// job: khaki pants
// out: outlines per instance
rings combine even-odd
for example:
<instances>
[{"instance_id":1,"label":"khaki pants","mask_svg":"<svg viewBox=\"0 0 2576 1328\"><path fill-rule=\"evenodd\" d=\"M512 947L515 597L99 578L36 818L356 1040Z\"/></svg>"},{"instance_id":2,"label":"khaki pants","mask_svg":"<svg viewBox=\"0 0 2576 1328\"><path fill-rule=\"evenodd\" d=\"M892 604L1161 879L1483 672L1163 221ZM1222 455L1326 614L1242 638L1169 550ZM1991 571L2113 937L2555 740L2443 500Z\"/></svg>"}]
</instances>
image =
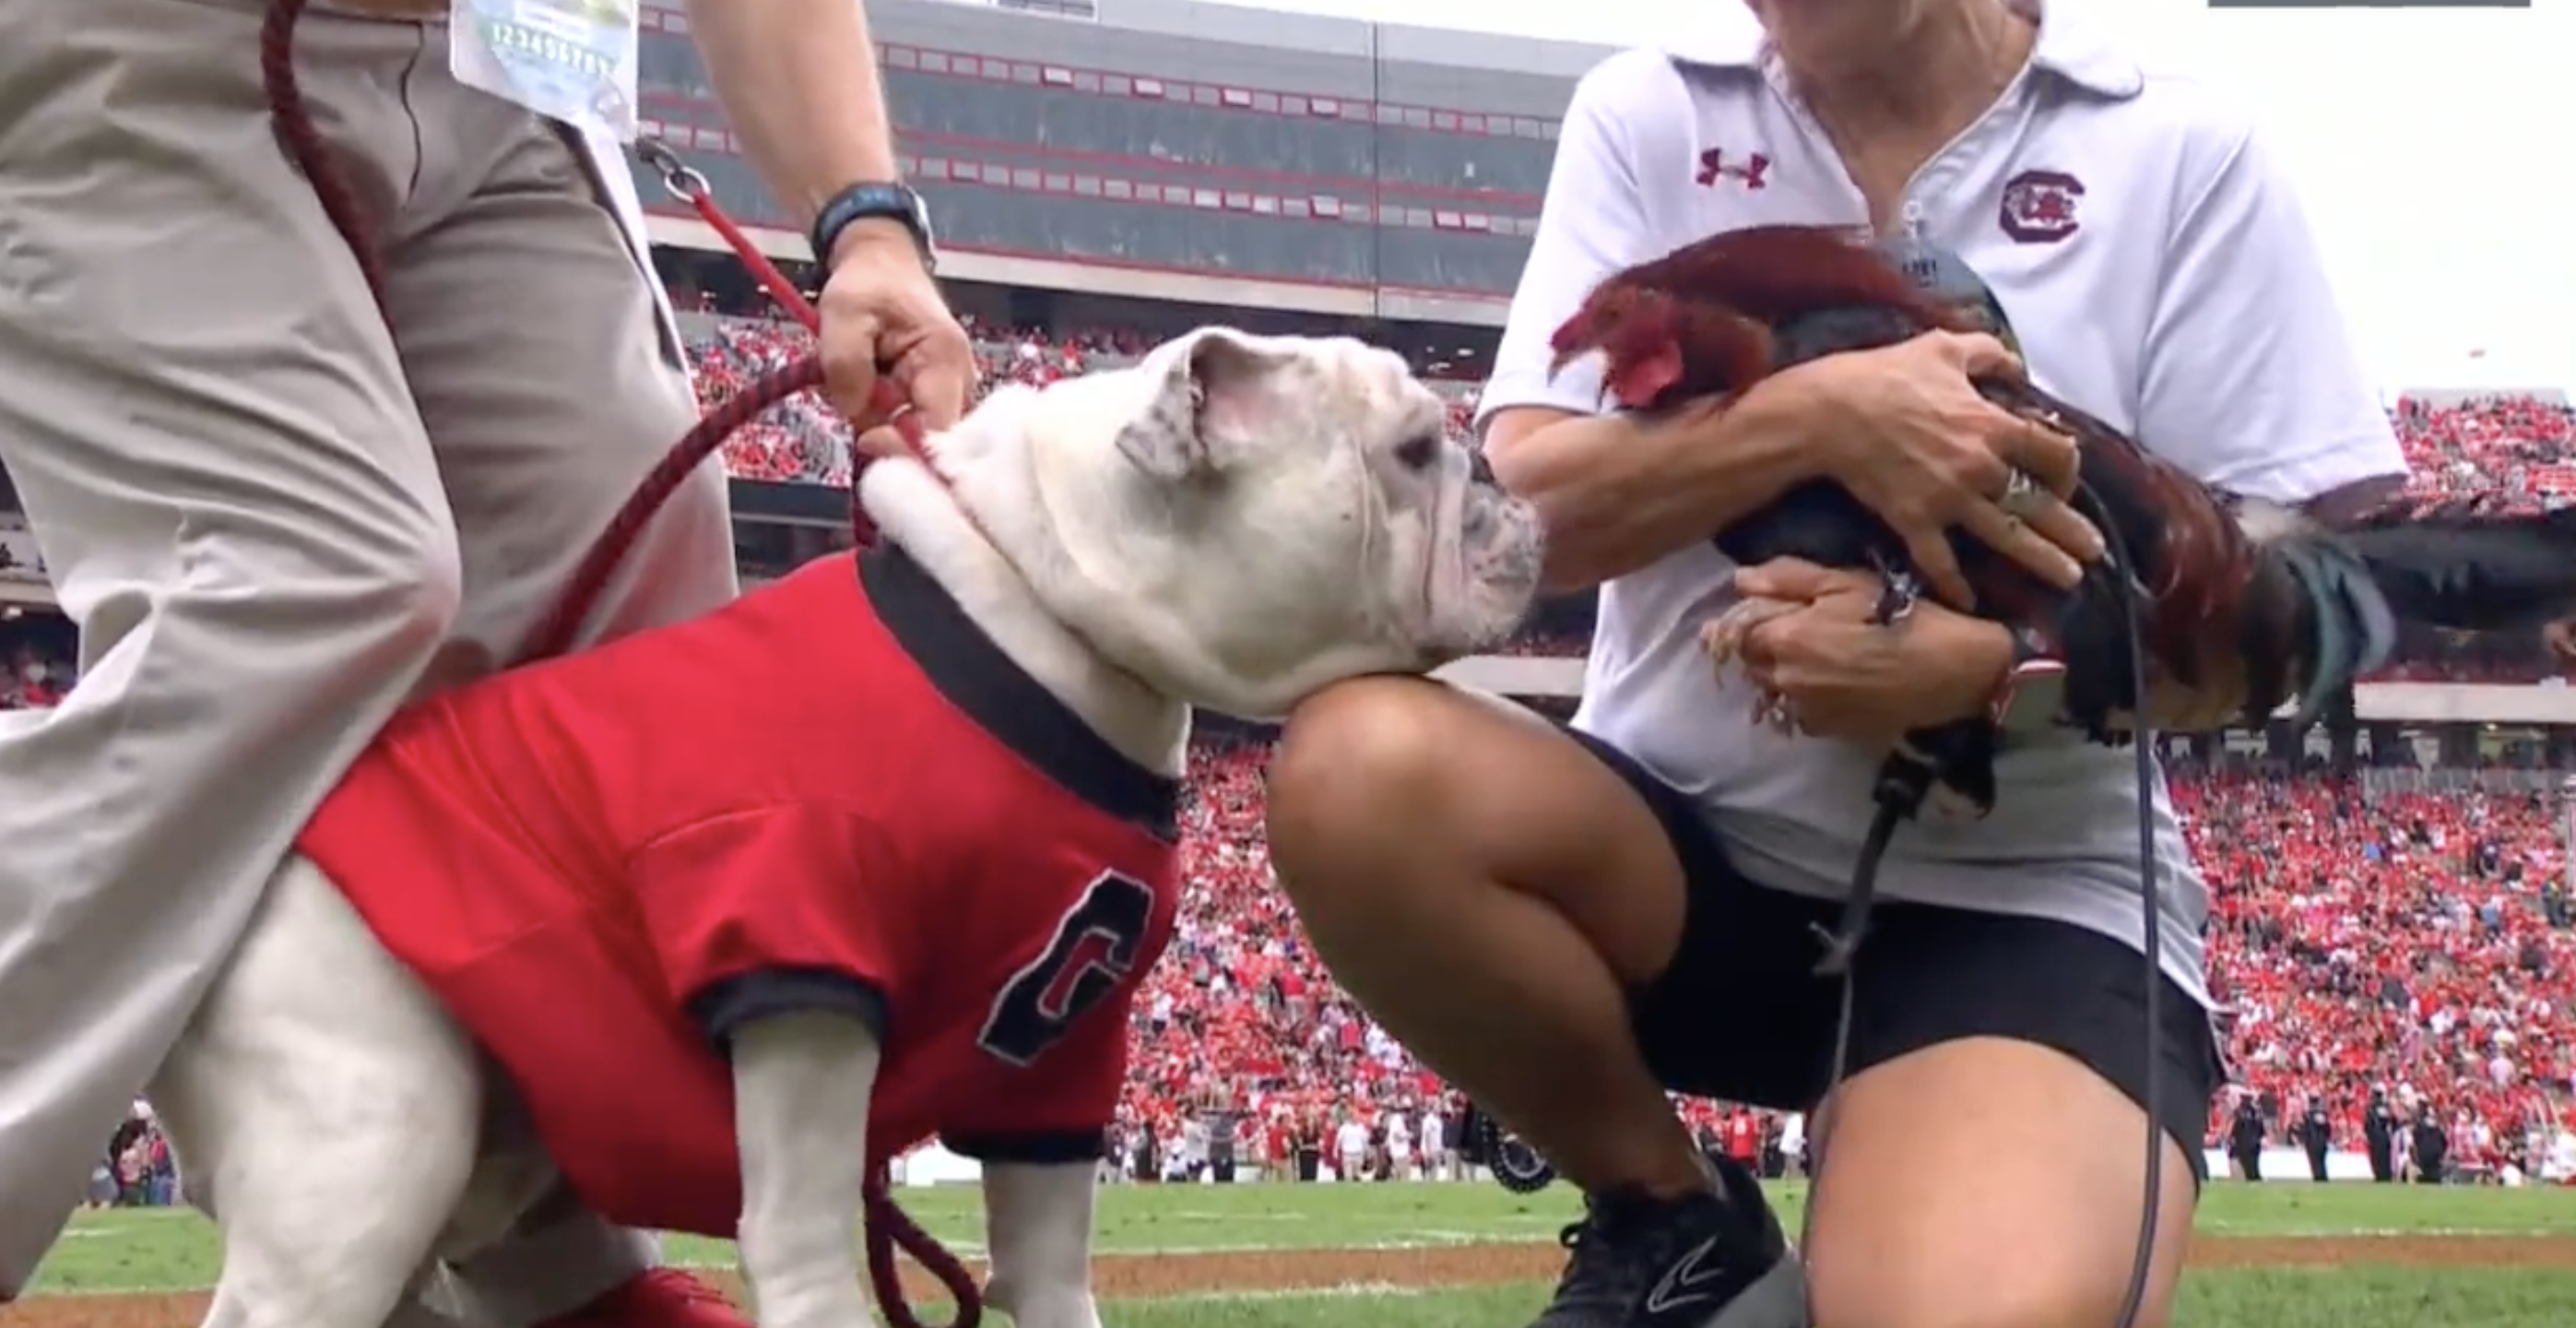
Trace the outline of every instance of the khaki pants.
<instances>
[{"instance_id":1,"label":"khaki pants","mask_svg":"<svg viewBox=\"0 0 2576 1328\"><path fill-rule=\"evenodd\" d=\"M631 487L696 416L675 340L595 171L562 131L448 77L444 27L313 12L299 28L298 65L306 93L385 227L391 332L346 249L274 139L258 80L256 0L20 0L0 7L0 449L82 641L83 677L61 709L0 716L0 1301L23 1286L75 1203L109 1135L195 1010L302 820L406 695L506 663ZM691 616L735 593L722 472L711 464L667 509L591 622L594 637ZM494 1258L592 1281L651 1252L564 1204L565 1222ZM523 1318L562 1309L533 1281L501 1312Z\"/></svg>"}]
</instances>

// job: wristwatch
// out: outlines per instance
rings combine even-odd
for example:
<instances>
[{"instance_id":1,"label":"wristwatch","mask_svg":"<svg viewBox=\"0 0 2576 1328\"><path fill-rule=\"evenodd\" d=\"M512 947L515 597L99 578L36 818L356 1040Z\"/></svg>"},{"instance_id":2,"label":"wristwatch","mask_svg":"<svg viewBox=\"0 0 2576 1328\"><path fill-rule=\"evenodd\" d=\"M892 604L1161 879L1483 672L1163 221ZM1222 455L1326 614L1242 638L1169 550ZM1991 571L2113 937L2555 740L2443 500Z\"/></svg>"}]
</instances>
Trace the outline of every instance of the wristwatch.
<instances>
[{"instance_id":1,"label":"wristwatch","mask_svg":"<svg viewBox=\"0 0 2576 1328\"><path fill-rule=\"evenodd\" d=\"M1989 713L1992 722L2009 740L2035 738L2059 725L2065 701L2065 666L2039 634L2029 628L2012 628L2014 647L2013 663L1994 696Z\"/></svg>"},{"instance_id":2,"label":"wristwatch","mask_svg":"<svg viewBox=\"0 0 2576 1328\"><path fill-rule=\"evenodd\" d=\"M850 184L826 200L817 213L808 237L817 264L828 271L835 243L850 225L867 220L894 220L911 233L926 269L937 270L935 240L925 203L916 191L898 182L869 182Z\"/></svg>"}]
</instances>

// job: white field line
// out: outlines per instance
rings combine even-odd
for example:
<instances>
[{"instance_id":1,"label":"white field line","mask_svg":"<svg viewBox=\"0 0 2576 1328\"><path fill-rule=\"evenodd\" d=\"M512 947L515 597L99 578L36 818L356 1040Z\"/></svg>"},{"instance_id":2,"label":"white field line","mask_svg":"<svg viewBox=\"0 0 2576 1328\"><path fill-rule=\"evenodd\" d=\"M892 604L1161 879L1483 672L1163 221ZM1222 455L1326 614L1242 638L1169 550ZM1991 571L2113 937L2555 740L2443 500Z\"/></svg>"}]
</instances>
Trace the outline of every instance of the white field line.
<instances>
[{"instance_id":1,"label":"white field line","mask_svg":"<svg viewBox=\"0 0 2576 1328\"><path fill-rule=\"evenodd\" d=\"M1289 1241L1099 1250L1100 1256L1132 1258L1274 1253L1401 1252L1479 1245L1526 1245L1534 1242L1503 1230L1476 1231L1424 1230L1413 1240L1355 1242L1325 1246ZM2304 1227L2203 1221L2203 1232L2294 1240L2449 1238L2565 1238L2575 1234L2564 1228L2432 1227L2394 1228ZM1206 1292L1151 1298L1158 1302L1218 1303L1292 1299L1422 1295L1446 1289L1353 1282L1333 1287L1245 1292ZM39 1290L41 1297L62 1299L203 1293L209 1286L178 1287L139 1285L95 1285L71 1290ZM723 1260L685 1259L670 1261L669 1266L695 1272L736 1272L736 1264ZM987 1251L979 1242L943 1241L948 1249L962 1258L979 1261ZM131 1234L131 1229L92 1229L68 1230L64 1236L87 1238Z\"/></svg>"},{"instance_id":2,"label":"white field line","mask_svg":"<svg viewBox=\"0 0 2576 1328\"><path fill-rule=\"evenodd\" d=\"M1279 1253L1409 1252L1482 1245L1515 1246L1539 1243L1501 1233L1456 1231L1423 1231L1416 1240L1352 1242L1321 1246L1296 1242L1252 1242L1229 1244L1156 1246L1151 1248L1112 1248L1095 1250L1095 1257L1134 1259L1174 1256L1182 1257ZM979 1242L942 1240L942 1244L953 1253L966 1258L981 1258L988 1251ZM671 1265L693 1271L732 1271L735 1265L724 1261L682 1260Z\"/></svg>"},{"instance_id":3,"label":"white field line","mask_svg":"<svg viewBox=\"0 0 2576 1328\"><path fill-rule=\"evenodd\" d=\"M1152 1304L1221 1304L1357 1298L1379 1299L1412 1298L1468 1288L1411 1286L1380 1282L1346 1282L1328 1287L1247 1291L1211 1291L1186 1293L1151 1298Z\"/></svg>"},{"instance_id":4,"label":"white field line","mask_svg":"<svg viewBox=\"0 0 2576 1328\"><path fill-rule=\"evenodd\" d=\"M1236 1244L1098 1250L1099 1257L1122 1258L1278 1253L1398 1252L1453 1248L1482 1244L1503 1245L1530 1244L1501 1233L1451 1232L1422 1232L1426 1239L1349 1243L1321 1246L1295 1242L1251 1242ZM58 1290L39 1288L39 1296L65 1299L154 1295L185 1295L212 1291L210 1286L125 1285L117 1284ZM1372 1294L1378 1293L1324 1288L1281 1292L1243 1293L1214 1293L1152 1299L1202 1300ZM736 1272L736 1264L726 1260L682 1259L667 1261L667 1266L693 1272ZM943 1240L942 1245L963 1259L979 1260L988 1252L980 1242ZM126 1234L112 1231L81 1231L66 1234L89 1235Z\"/></svg>"},{"instance_id":5,"label":"white field line","mask_svg":"<svg viewBox=\"0 0 2576 1328\"><path fill-rule=\"evenodd\" d=\"M1237 1291L1192 1292L1146 1298L1156 1304L1226 1304L1331 1299L1413 1298L1470 1288L1413 1286L1371 1281L1353 1281L1322 1287ZM75 1291L41 1293L44 1299L71 1299L109 1297L201 1294L210 1288L166 1289L94 1287ZM672 1266L704 1271L710 1266L679 1264Z\"/></svg>"}]
</instances>

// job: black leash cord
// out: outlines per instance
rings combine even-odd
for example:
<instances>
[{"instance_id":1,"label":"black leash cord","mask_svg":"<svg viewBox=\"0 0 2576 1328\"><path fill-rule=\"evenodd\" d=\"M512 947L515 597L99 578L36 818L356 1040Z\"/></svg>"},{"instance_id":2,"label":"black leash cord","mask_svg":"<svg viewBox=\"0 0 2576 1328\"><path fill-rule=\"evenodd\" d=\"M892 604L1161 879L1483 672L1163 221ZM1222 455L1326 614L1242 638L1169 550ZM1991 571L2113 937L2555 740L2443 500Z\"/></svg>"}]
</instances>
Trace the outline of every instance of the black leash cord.
<instances>
[{"instance_id":1,"label":"black leash cord","mask_svg":"<svg viewBox=\"0 0 2576 1328\"><path fill-rule=\"evenodd\" d=\"M2156 849L2153 798L2156 776L2153 729L2148 725L2148 675L2140 595L2134 587L2124 594L2126 639L2133 686L2131 714L2144 929L2140 948L2146 977L2143 994L2145 1063L2141 1094L2146 1118L2144 1180L2139 1238L2115 1328L2137 1328L2149 1287L2161 1208L2163 1130L2157 1118L2162 1076L2161 864ZM1817 929L1828 950L1817 972L1840 977L1842 986L1827 1100L1847 1078L1855 1001L1854 953L1876 895L1877 881L1897 827L1918 812L1932 773L1923 765L1923 779L1902 781L1883 775L1877 791L1878 806L1854 869L1845 916L1836 930ZM2077 496L2104 537L2118 575L2132 577L2131 549L2106 506L2093 491L2079 484ZM1812 1189L1802 1225L1801 1247L1811 1244L1815 1205ZM1828 1133L1814 1137L1813 1150L1819 1172L1830 1142Z\"/></svg>"},{"instance_id":2,"label":"black leash cord","mask_svg":"<svg viewBox=\"0 0 2576 1328\"><path fill-rule=\"evenodd\" d=\"M2163 1054L2161 1018L2162 863L2156 851L2153 798L2157 772L2153 749L2155 735L2148 718L2148 671L2139 591L2133 587L2124 595L2126 644L2132 676L2132 731L2144 929L2141 946L2144 969L2143 1107L2146 1118L2144 1175L2141 1227L2122 1306L2114 1321L2116 1328L2137 1328L2150 1280L2160 1213L2163 1134L2158 1120ZM2078 494L2093 510L2087 514L2098 526L2124 577L2134 577L2131 548L2100 497L2079 484Z\"/></svg>"}]
</instances>

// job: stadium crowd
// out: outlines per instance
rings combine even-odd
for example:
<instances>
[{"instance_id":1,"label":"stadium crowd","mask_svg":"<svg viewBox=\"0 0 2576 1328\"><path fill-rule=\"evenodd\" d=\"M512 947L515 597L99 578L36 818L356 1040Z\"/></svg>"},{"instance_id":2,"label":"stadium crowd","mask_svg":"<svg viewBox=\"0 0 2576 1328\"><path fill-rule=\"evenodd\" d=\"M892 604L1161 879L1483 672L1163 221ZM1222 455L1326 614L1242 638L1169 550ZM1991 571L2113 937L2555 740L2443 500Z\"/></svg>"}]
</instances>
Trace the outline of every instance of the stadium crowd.
<instances>
[{"instance_id":1,"label":"stadium crowd","mask_svg":"<svg viewBox=\"0 0 2576 1328\"><path fill-rule=\"evenodd\" d=\"M2523 395L2440 402L2401 398L2392 411L2422 496L2511 495L2536 504L2576 502L2576 410ZM1103 330L1060 333L1001 326L966 315L988 387L1011 382L1038 385L1131 361L1146 348L1147 339L1131 332ZM728 465L738 476L786 482L847 483L846 425L811 398L736 436L726 452ZM711 406L724 400L756 376L811 348L811 336L798 324L778 318L711 316L701 322L692 349L702 403ZM1452 400L1452 424L1464 430L1473 411L1475 384L1472 380L1439 378L1434 367L1432 384Z\"/></svg>"},{"instance_id":2,"label":"stadium crowd","mask_svg":"<svg viewBox=\"0 0 2576 1328\"><path fill-rule=\"evenodd\" d=\"M2375 1095L2410 1116L2432 1116L2447 1135L2451 1160L2464 1173L2496 1173L2523 1160L2531 1136L2576 1126L2576 908L2567 892L2567 800L2563 794L2367 790L2347 780L2279 778L2242 770L2177 779L2175 799L2212 892L2211 971L2216 993L2231 1011L2230 1050L2237 1077L2278 1140L2311 1099L2321 1099L2336 1146L2361 1148L2365 1113Z\"/></svg>"},{"instance_id":3,"label":"stadium crowd","mask_svg":"<svg viewBox=\"0 0 2576 1328\"><path fill-rule=\"evenodd\" d=\"M726 465L739 478L846 485L849 475L848 426L808 392L753 426L736 432L725 448ZM994 326L969 315L962 316L975 340L986 389L1008 383L1039 385L1132 361L1150 342L1132 333L1105 331L1052 335ZM801 325L776 318L709 318L692 346L701 404L713 408L762 374L811 349L811 338ZM1473 407L1472 384L1436 381L1451 399L1452 425L1463 430Z\"/></svg>"},{"instance_id":4,"label":"stadium crowd","mask_svg":"<svg viewBox=\"0 0 2576 1328\"><path fill-rule=\"evenodd\" d=\"M2461 1172L2490 1175L2533 1159L2530 1143L2576 1127L2576 908L2567 897L2566 804L2556 791L2459 795L2394 791L2307 771L2229 767L2176 770L2176 798L2213 889L2212 980L2233 1010L2229 1046L2244 1092L2277 1142L2314 1100L2323 1104L2335 1147L2360 1149L2373 1096L2443 1126ZM1257 740L1219 736L1198 751L1186 822L1184 917L1136 1012L1130 1080L1120 1114L1123 1161L1150 1174L1220 1155L1246 1170L1361 1164L1369 1174L1452 1174L1459 1102L1329 982L1269 878L1260 815L1262 749ZM2422 496L2502 495L2537 505L2576 503L2576 412L2538 399L2400 401L2394 411ZM846 427L817 401L805 400L734 436L724 460L739 479L845 485ZM1133 357L1143 339L1115 333L1053 335L986 324L973 327L988 381L1041 383ZM693 317L699 392L712 405L806 347L804 331L781 320ZM53 705L70 684L72 640L58 619L8 609L0 623L0 708ZM141 1106L101 1165L97 1202L168 1202L167 1152ZM1709 1143L1779 1169L1797 1158L1800 1123L1706 1103L1684 1104ZM2430 642L2413 652L2405 676L2535 680L2547 661L2529 648L2492 655L2479 643ZM1523 644L1526 652L1579 651L1581 632L1559 625ZM1472 383L1443 383L1461 429L1472 411ZM9 539L0 579L41 568ZM2234 1103L2213 1105L2212 1140L2228 1135Z\"/></svg>"},{"instance_id":5,"label":"stadium crowd","mask_svg":"<svg viewBox=\"0 0 2576 1328\"><path fill-rule=\"evenodd\" d=\"M2403 399L2391 411L2414 472L2416 499L2474 497L2535 506L2576 503L2576 410L2524 396L2438 401ZM850 475L847 426L808 393L733 437L726 447L726 463L737 477L785 483L847 484ZM1149 340L1124 330L1056 333L1002 326L967 315L988 388L1008 382L1036 385L1131 361ZM717 316L694 321L693 353L702 403L712 406L811 346L801 325L775 318ZM2407 642L2407 660L2382 676L2412 679L2438 677L2498 682L2537 681L2549 672L2550 662L2527 644L2450 640L2419 632ZM1428 366L1428 380L1450 400L1452 426L1464 431L1474 410L1475 382L1439 376L1444 366ZM1576 654L1586 635L1553 629L1516 644L1515 654Z\"/></svg>"}]
</instances>

